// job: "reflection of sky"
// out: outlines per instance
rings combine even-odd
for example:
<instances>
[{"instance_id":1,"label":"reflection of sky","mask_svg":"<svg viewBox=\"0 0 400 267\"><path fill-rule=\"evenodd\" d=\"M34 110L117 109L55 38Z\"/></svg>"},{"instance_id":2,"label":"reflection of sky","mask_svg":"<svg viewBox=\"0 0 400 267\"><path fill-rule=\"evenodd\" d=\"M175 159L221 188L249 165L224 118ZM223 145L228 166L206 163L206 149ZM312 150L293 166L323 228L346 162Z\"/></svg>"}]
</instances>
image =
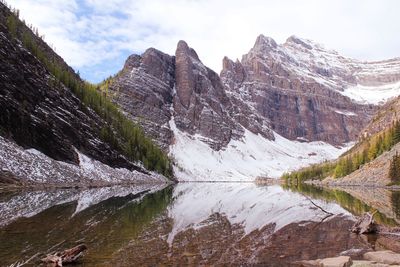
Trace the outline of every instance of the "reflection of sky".
<instances>
[{"instance_id":1,"label":"reflection of sky","mask_svg":"<svg viewBox=\"0 0 400 267\"><path fill-rule=\"evenodd\" d=\"M293 34L323 43L328 47L337 49L346 56L358 58L363 60L370 59L375 60L399 56L400 37L397 33L400 17L398 13L400 1L387 0L383 2L357 0L353 1L339 0L328 4L324 1L306 1L294 2L290 0L274 1L255 0L244 6L243 1L233 0L216 1L204 0L200 1L164 0L46 0L13 0L8 2L21 10L21 17L39 28L39 32L45 35L45 40L57 48L56 51L86 79L93 82L97 82L121 69L126 58L133 53L141 53L149 47L154 47L169 54L174 54L177 42L181 39L186 40L190 46L195 48L205 64L218 72L221 68L222 57L227 56L234 59L239 58L251 48L257 36L261 33L274 38L278 43L282 43Z\"/></svg>"}]
</instances>

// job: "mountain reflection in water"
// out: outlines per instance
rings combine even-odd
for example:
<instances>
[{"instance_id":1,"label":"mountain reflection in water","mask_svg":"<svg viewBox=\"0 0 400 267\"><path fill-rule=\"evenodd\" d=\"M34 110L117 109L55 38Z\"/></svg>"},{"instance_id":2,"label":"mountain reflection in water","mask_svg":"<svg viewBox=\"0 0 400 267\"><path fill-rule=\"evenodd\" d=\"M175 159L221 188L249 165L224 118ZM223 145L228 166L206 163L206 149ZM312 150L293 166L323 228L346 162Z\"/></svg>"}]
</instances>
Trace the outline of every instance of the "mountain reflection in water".
<instances>
[{"instance_id":1,"label":"mountain reflection in water","mask_svg":"<svg viewBox=\"0 0 400 267\"><path fill-rule=\"evenodd\" d=\"M10 264L20 259L28 258L38 252L45 253L50 249L59 250L73 246L78 242L84 242L90 248L82 261L82 266L118 266L208 264L266 264L270 266L286 266L296 260L335 256L344 251L357 251L368 248L370 244L364 239L352 234L348 230L354 222L353 210L349 208L353 203L356 207L365 205L364 209L368 209L368 205L359 203L354 200L342 203L321 189L285 189L279 186L259 186L249 183L183 183L154 192L155 188L145 193L137 193L134 188L100 189L93 189L89 192L73 190L9 193L0 193L0 266ZM381 217L391 223L395 223L395 219L391 219L382 213ZM33 203L26 204L34 200L41 202L40 208ZM328 214L324 210L334 215Z\"/></svg>"}]
</instances>

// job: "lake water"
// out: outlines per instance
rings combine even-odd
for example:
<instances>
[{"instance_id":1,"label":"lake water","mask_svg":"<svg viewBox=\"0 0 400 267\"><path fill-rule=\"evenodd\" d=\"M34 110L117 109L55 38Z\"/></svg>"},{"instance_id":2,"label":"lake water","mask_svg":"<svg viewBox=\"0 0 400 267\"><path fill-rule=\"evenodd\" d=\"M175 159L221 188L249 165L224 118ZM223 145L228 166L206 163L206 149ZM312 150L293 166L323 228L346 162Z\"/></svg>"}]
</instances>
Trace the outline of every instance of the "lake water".
<instances>
[{"instance_id":1,"label":"lake water","mask_svg":"<svg viewBox=\"0 0 400 267\"><path fill-rule=\"evenodd\" d=\"M364 189L325 190L304 185L299 187L285 188L278 185L262 186L251 183L182 183L174 186L154 186L143 193L144 188L130 187L115 187L85 190L69 189L48 191L0 192L0 266L6 266L19 260L28 258L37 253L48 253L72 247L83 242L89 247L79 266L205 265L255 264L270 266L287 266L297 260L335 256L342 252L355 254L371 247L383 247L378 236L357 236L347 231L354 222L354 216L370 210L379 210L375 218L382 224L397 225L400 221L400 192L371 190L369 199ZM31 265L38 264L36 259ZM357 199L357 190L360 195Z\"/></svg>"}]
</instances>

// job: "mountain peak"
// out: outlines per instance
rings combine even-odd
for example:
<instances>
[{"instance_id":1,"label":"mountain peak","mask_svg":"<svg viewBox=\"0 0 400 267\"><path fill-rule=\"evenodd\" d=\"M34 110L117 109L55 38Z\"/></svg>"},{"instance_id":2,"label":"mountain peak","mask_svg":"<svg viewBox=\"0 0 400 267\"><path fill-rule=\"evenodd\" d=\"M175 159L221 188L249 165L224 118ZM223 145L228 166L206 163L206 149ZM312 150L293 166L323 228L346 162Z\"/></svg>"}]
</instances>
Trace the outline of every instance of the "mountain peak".
<instances>
[{"instance_id":1,"label":"mountain peak","mask_svg":"<svg viewBox=\"0 0 400 267\"><path fill-rule=\"evenodd\" d=\"M179 40L177 46L177 50L189 50L189 47L186 41L182 40Z\"/></svg>"},{"instance_id":2,"label":"mountain peak","mask_svg":"<svg viewBox=\"0 0 400 267\"><path fill-rule=\"evenodd\" d=\"M286 41L287 45L289 43L294 43L302 46L308 49L313 49L313 45L314 43L310 40L305 39L297 37L298 36L292 35Z\"/></svg>"},{"instance_id":3,"label":"mountain peak","mask_svg":"<svg viewBox=\"0 0 400 267\"><path fill-rule=\"evenodd\" d=\"M259 48L257 49L268 47L276 48L277 46L277 44L273 38L265 36L262 34L260 34L257 38L255 44L254 43L254 48Z\"/></svg>"},{"instance_id":4,"label":"mountain peak","mask_svg":"<svg viewBox=\"0 0 400 267\"><path fill-rule=\"evenodd\" d=\"M201 61L200 60L196 52L193 48L189 47L189 46L184 40L180 40L177 45L176 53L175 53L176 55L181 54L181 55L183 54L188 55L193 58L197 60L197 61Z\"/></svg>"}]
</instances>

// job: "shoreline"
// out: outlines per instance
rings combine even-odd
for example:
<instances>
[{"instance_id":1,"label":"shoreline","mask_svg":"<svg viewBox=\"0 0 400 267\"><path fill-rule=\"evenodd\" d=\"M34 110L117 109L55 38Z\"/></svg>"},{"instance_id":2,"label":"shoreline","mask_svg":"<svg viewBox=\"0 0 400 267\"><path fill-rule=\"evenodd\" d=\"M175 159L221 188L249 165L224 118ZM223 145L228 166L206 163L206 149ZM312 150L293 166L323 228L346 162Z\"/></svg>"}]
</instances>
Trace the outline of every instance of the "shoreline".
<instances>
[{"instance_id":1,"label":"shoreline","mask_svg":"<svg viewBox=\"0 0 400 267\"><path fill-rule=\"evenodd\" d=\"M85 184L0 184L0 191L21 191L28 190L26 191L33 190L33 191L40 190L49 190L72 189L86 189L103 188L121 186L123 187L126 186L161 185L172 185L177 183L173 181L152 181L150 182L135 182L113 183L107 183Z\"/></svg>"},{"instance_id":2,"label":"shoreline","mask_svg":"<svg viewBox=\"0 0 400 267\"><path fill-rule=\"evenodd\" d=\"M363 184L353 184L336 182L332 183L328 182L322 182L325 180L307 180L303 182L303 183L316 186L325 187L350 187L369 188L377 188L391 190L400 190L400 185L393 185L389 186L385 185Z\"/></svg>"}]
</instances>

